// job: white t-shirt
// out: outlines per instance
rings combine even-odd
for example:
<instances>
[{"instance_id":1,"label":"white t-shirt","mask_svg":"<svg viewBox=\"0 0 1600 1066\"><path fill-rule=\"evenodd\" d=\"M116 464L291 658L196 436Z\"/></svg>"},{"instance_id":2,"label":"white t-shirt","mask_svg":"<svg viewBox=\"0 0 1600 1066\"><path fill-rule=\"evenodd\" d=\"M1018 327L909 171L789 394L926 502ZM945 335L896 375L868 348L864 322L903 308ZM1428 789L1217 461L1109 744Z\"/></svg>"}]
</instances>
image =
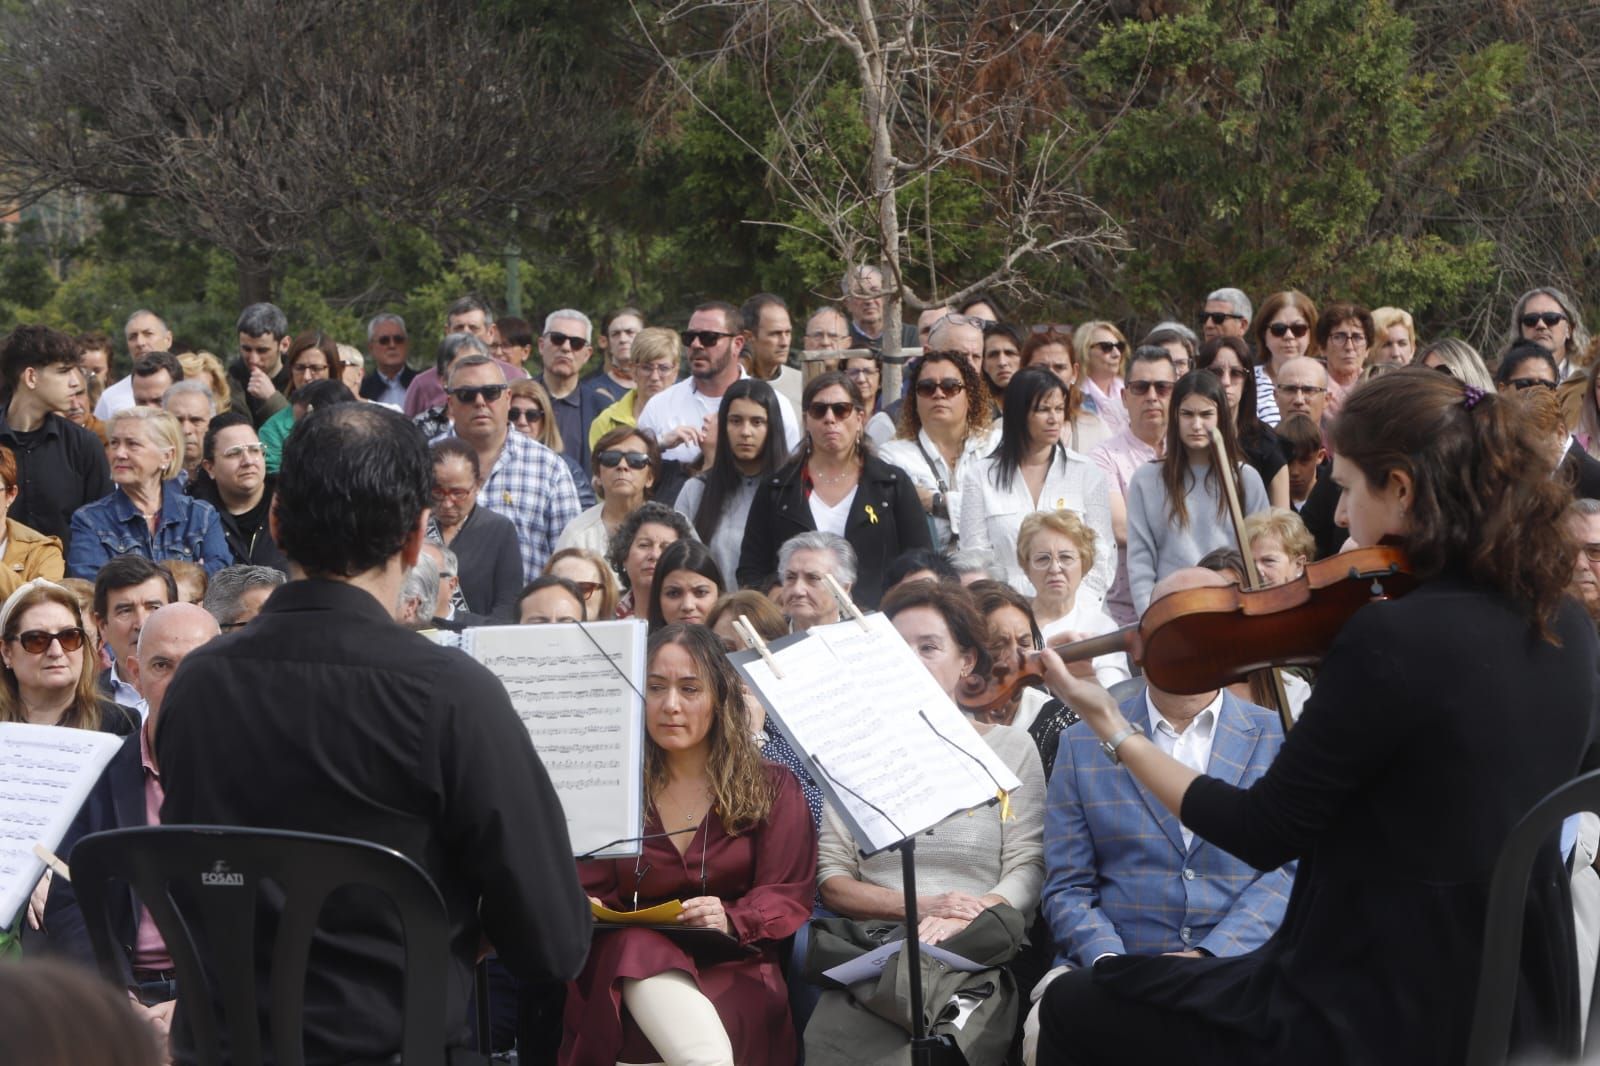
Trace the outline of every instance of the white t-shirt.
<instances>
[{"instance_id":1,"label":"white t-shirt","mask_svg":"<svg viewBox=\"0 0 1600 1066\"><path fill-rule=\"evenodd\" d=\"M815 525L817 530L834 534L840 537L844 536L850 510L859 487L854 488L834 506L828 506L814 490L810 495L808 501Z\"/></svg>"},{"instance_id":2,"label":"white t-shirt","mask_svg":"<svg viewBox=\"0 0 1600 1066\"><path fill-rule=\"evenodd\" d=\"M109 421L112 415L135 406L135 399L133 391L133 374L129 373L121 379L105 389L96 405L94 413L96 418L103 422Z\"/></svg>"},{"instance_id":3,"label":"white t-shirt","mask_svg":"<svg viewBox=\"0 0 1600 1066\"><path fill-rule=\"evenodd\" d=\"M650 399L638 419L638 428L651 430L658 439L671 430L686 425L699 428L709 414L714 416L720 405L721 397L706 396L697 390L695 379L691 377L676 383ZM800 443L800 429L796 415L790 403L780 394L778 398L783 421L787 449L791 451ZM663 459L691 463L700 458L702 449L693 443L682 443L664 451ZM741 379L750 375L741 368Z\"/></svg>"}]
</instances>

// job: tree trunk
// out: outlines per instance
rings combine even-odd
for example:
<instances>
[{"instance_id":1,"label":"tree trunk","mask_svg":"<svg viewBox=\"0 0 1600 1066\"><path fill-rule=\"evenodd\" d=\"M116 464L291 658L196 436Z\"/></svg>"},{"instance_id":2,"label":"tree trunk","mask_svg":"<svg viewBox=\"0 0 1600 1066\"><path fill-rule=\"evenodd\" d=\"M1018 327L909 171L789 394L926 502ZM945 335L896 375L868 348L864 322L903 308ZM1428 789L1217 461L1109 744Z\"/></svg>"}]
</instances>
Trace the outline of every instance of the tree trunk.
<instances>
[{"instance_id":1,"label":"tree trunk","mask_svg":"<svg viewBox=\"0 0 1600 1066\"><path fill-rule=\"evenodd\" d=\"M262 259L248 259L238 258L236 262L239 286L240 308L246 307L256 303L269 302L272 298L273 273L270 261Z\"/></svg>"}]
</instances>

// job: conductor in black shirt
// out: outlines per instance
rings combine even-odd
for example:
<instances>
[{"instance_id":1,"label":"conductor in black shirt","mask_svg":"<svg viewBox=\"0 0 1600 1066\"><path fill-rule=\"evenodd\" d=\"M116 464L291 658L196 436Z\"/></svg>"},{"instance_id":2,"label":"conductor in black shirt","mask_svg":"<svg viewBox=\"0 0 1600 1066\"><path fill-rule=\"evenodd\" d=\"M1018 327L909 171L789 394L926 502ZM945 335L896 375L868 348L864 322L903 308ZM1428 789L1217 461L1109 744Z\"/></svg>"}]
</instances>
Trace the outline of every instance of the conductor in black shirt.
<instances>
[{"instance_id":1,"label":"conductor in black shirt","mask_svg":"<svg viewBox=\"0 0 1600 1066\"><path fill-rule=\"evenodd\" d=\"M276 828L354 837L394 848L421 865L439 889L451 920L451 971L447 986L447 1032L454 1045L467 1046L471 968L485 939L512 973L530 983L574 978L586 958L591 925L556 793L499 680L474 661L401 628L391 617L404 571L416 561L425 534L432 470L426 447L406 418L374 404L349 404L317 410L298 425L286 445L271 517L272 532L289 560L292 582L275 590L251 625L191 654L168 691L155 743L166 790L161 821ZM399 1049L403 945L390 909L349 890L330 899L309 962L304 1037L308 1064L386 1060ZM263 935L255 948L264 1005L271 952Z\"/></svg>"}]
</instances>

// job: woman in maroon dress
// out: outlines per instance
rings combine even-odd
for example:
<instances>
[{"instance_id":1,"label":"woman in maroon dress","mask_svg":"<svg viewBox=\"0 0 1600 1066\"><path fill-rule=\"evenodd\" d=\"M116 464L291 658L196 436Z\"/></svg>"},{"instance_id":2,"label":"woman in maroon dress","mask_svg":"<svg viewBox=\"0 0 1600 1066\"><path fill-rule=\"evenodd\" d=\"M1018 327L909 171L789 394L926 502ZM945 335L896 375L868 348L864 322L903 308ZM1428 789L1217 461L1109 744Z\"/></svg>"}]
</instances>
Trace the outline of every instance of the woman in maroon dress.
<instances>
[{"instance_id":1,"label":"woman in maroon dress","mask_svg":"<svg viewBox=\"0 0 1600 1066\"><path fill-rule=\"evenodd\" d=\"M582 862L578 872L592 898L613 909L629 910L681 899L680 925L721 930L732 940L701 946L688 936L639 927L596 932L586 968L568 990L560 1061L566 1066L689 1061L789 1066L796 1047L777 947L810 917L816 870L816 837L802 792L790 771L762 761L750 740L740 684L715 635L701 626L672 624L650 637L645 698L647 804L642 855L634 859Z\"/></svg>"}]
</instances>

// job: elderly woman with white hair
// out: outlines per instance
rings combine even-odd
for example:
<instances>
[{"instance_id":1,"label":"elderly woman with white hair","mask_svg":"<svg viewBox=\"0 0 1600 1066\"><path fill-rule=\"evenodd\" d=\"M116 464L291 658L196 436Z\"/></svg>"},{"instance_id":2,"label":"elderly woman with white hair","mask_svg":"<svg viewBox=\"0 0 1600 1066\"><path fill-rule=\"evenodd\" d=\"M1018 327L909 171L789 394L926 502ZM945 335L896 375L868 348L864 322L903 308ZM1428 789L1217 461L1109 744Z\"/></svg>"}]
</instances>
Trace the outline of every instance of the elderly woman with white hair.
<instances>
[{"instance_id":1,"label":"elderly woman with white hair","mask_svg":"<svg viewBox=\"0 0 1600 1066\"><path fill-rule=\"evenodd\" d=\"M169 413L155 408L136 407L117 412L108 423L108 452L114 489L110 494L77 510L71 518L67 576L93 581L101 566L111 558L133 554L155 561L178 560L200 564L209 575L233 563L218 514L209 504L185 495L175 478L182 468L184 441L176 420Z\"/></svg>"}]
</instances>

